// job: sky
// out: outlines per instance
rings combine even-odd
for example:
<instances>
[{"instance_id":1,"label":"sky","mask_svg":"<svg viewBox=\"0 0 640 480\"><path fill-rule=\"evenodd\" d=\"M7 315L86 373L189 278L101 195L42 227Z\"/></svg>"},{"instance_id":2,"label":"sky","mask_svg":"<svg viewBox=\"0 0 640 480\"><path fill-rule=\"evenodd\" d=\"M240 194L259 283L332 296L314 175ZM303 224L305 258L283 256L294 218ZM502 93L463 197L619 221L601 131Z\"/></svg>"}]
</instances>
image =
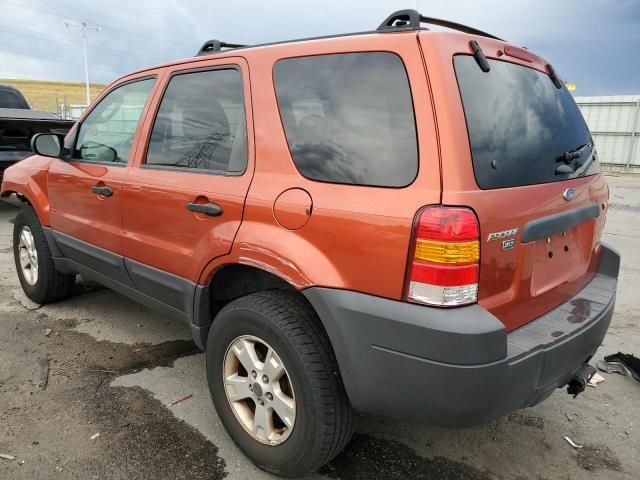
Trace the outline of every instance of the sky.
<instances>
[{"instance_id":1,"label":"sky","mask_svg":"<svg viewBox=\"0 0 640 480\"><path fill-rule=\"evenodd\" d=\"M0 78L14 78L85 81L80 30L65 27L64 22L85 21L102 29L88 32L87 47L91 82L107 83L131 71L171 60L192 56L206 40L215 38L230 42L251 44L375 29L392 11L418 6L422 14L470 25L527 48L550 61L564 80L577 83L575 95L640 94L640 0L417 0L238 0L234 1L204 0L167 1L163 0L0 0Z\"/></svg>"}]
</instances>

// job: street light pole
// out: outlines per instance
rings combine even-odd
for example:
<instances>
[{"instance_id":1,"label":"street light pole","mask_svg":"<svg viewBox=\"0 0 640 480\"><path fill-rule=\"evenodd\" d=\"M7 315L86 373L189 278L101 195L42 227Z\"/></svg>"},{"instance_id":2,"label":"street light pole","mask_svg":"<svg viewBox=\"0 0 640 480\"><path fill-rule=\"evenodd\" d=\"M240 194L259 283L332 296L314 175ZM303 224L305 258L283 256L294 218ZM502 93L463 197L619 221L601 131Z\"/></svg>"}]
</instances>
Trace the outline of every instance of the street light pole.
<instances>
[{"instance_id":1,"label":"street light pole","mask_svg":"<svg viewBox=\"0 0 640 480\"><path fill-rule=\"evenodd\" d=\"M102 31L100 26L91 26L85 21L81 21L78 25L70 22L63 22L67 28L79 28L82 33L83 48L84 60L85 82L86 96L86 105L88 106L91 100L90 97L90 90L88 69L88 65L86 45L87 30L94 30L98 32Z\"/></svg>"}]
</instances>

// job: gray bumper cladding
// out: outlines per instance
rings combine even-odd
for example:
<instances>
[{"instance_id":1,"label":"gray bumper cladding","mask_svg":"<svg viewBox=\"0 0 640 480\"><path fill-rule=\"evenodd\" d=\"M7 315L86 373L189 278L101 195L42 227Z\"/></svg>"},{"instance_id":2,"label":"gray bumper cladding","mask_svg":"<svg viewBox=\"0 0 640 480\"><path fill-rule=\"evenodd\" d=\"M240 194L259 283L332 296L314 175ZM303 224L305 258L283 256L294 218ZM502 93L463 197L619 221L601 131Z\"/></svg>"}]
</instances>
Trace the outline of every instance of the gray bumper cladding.
<instances>
[{"instance_id":1,"label":"gray bumper cladding","mask_svg":"<svg viewBox=\"0 0 640 480\"><path fill-rule=\"evenodd\" d=\"M319 314L333 345L350 401L357 410L375 414L420 419L435 425L450 426L468 426L488 422L518 409L537 404L549 396L556 388L564 386L581 366L591 358L606 334L613 312L620 256L604 244L599 271L592 281L568 301L528 324L507 334L502 323L478 305L451 309L438 309L385 299L355 292L315 287L305 290L304 294Z\"/></svg>"}]
</instances>

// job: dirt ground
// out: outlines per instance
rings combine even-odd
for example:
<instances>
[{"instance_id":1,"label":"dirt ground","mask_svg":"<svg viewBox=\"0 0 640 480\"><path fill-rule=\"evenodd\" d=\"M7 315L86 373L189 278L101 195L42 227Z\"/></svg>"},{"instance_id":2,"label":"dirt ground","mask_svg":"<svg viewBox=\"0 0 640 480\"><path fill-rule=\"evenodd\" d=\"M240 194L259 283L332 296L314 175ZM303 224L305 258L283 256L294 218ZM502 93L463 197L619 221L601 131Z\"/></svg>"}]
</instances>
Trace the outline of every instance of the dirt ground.
<instances>
[{"instance_id":1,"label":"dirt ground","mask_svg":"<svg viewBox=\"0 0 640 480\"><path fill-rule=\"evenodd\" d=\"M79 284L78 294L68 301L40 308L29 302L20 290L14 268L11 247L12 220L17 211L13 205L0 203L0 453L15 456L15 460L0 459L0 479L210 479L264 479L273 477L256 469L232 444L215 413L206 387L203 356L190 340L188 330L108 290ZM341 456L309 478L318 479L419 479L440 480L503 479L637 479L640 468L640 385L625 376L605 375L605 382L574 399L560 390L542 404L476 429L452 430L378 417L360 416L357 420L356 436ZM640 176L608 178L612 191L605 240L624 255L615 314L611 328L595 359L619 351L640 355L640 296L636 293L640 280ZM568 436L584 448L574 449L562 437ZM170 407L170 403L187 395L193 397Z\"/></svg>"}]
</instances>

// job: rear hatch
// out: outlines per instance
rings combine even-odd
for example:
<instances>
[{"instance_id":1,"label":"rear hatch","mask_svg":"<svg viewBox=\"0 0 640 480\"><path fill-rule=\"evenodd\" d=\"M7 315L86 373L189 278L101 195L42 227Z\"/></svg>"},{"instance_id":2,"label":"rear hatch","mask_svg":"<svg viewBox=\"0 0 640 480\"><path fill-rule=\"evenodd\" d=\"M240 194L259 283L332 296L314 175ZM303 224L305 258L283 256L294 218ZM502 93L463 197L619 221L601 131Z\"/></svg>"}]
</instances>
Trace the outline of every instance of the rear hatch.
<instances>
[{"instance_id":1,"label":"rear hatch","mask_svg":"<svg viewBox=\"0 0 640 480\"><path fill-rule=\"evenodd\" d=\"M567 301L593 277L597 266L600 234L603 228L608 190L600 169L592 139L582 116L571 95L561 83L554 82L542 60L532 55L520 55L529 59L525 62L505 55L503 43L488 39L485 43L490 71L483 71L475 57L466 52L449 55L451 68L460 93L451 96L453 115L446 122L460 122L456 127L458 145L456 158L445 158L448 150L443 146L443 204L470 206L477 214L480 226L480 270L478 301L512 330L519 327ZM584 318L583 305L570 305L577 321Z\"/></svg>"}]
</instances>

